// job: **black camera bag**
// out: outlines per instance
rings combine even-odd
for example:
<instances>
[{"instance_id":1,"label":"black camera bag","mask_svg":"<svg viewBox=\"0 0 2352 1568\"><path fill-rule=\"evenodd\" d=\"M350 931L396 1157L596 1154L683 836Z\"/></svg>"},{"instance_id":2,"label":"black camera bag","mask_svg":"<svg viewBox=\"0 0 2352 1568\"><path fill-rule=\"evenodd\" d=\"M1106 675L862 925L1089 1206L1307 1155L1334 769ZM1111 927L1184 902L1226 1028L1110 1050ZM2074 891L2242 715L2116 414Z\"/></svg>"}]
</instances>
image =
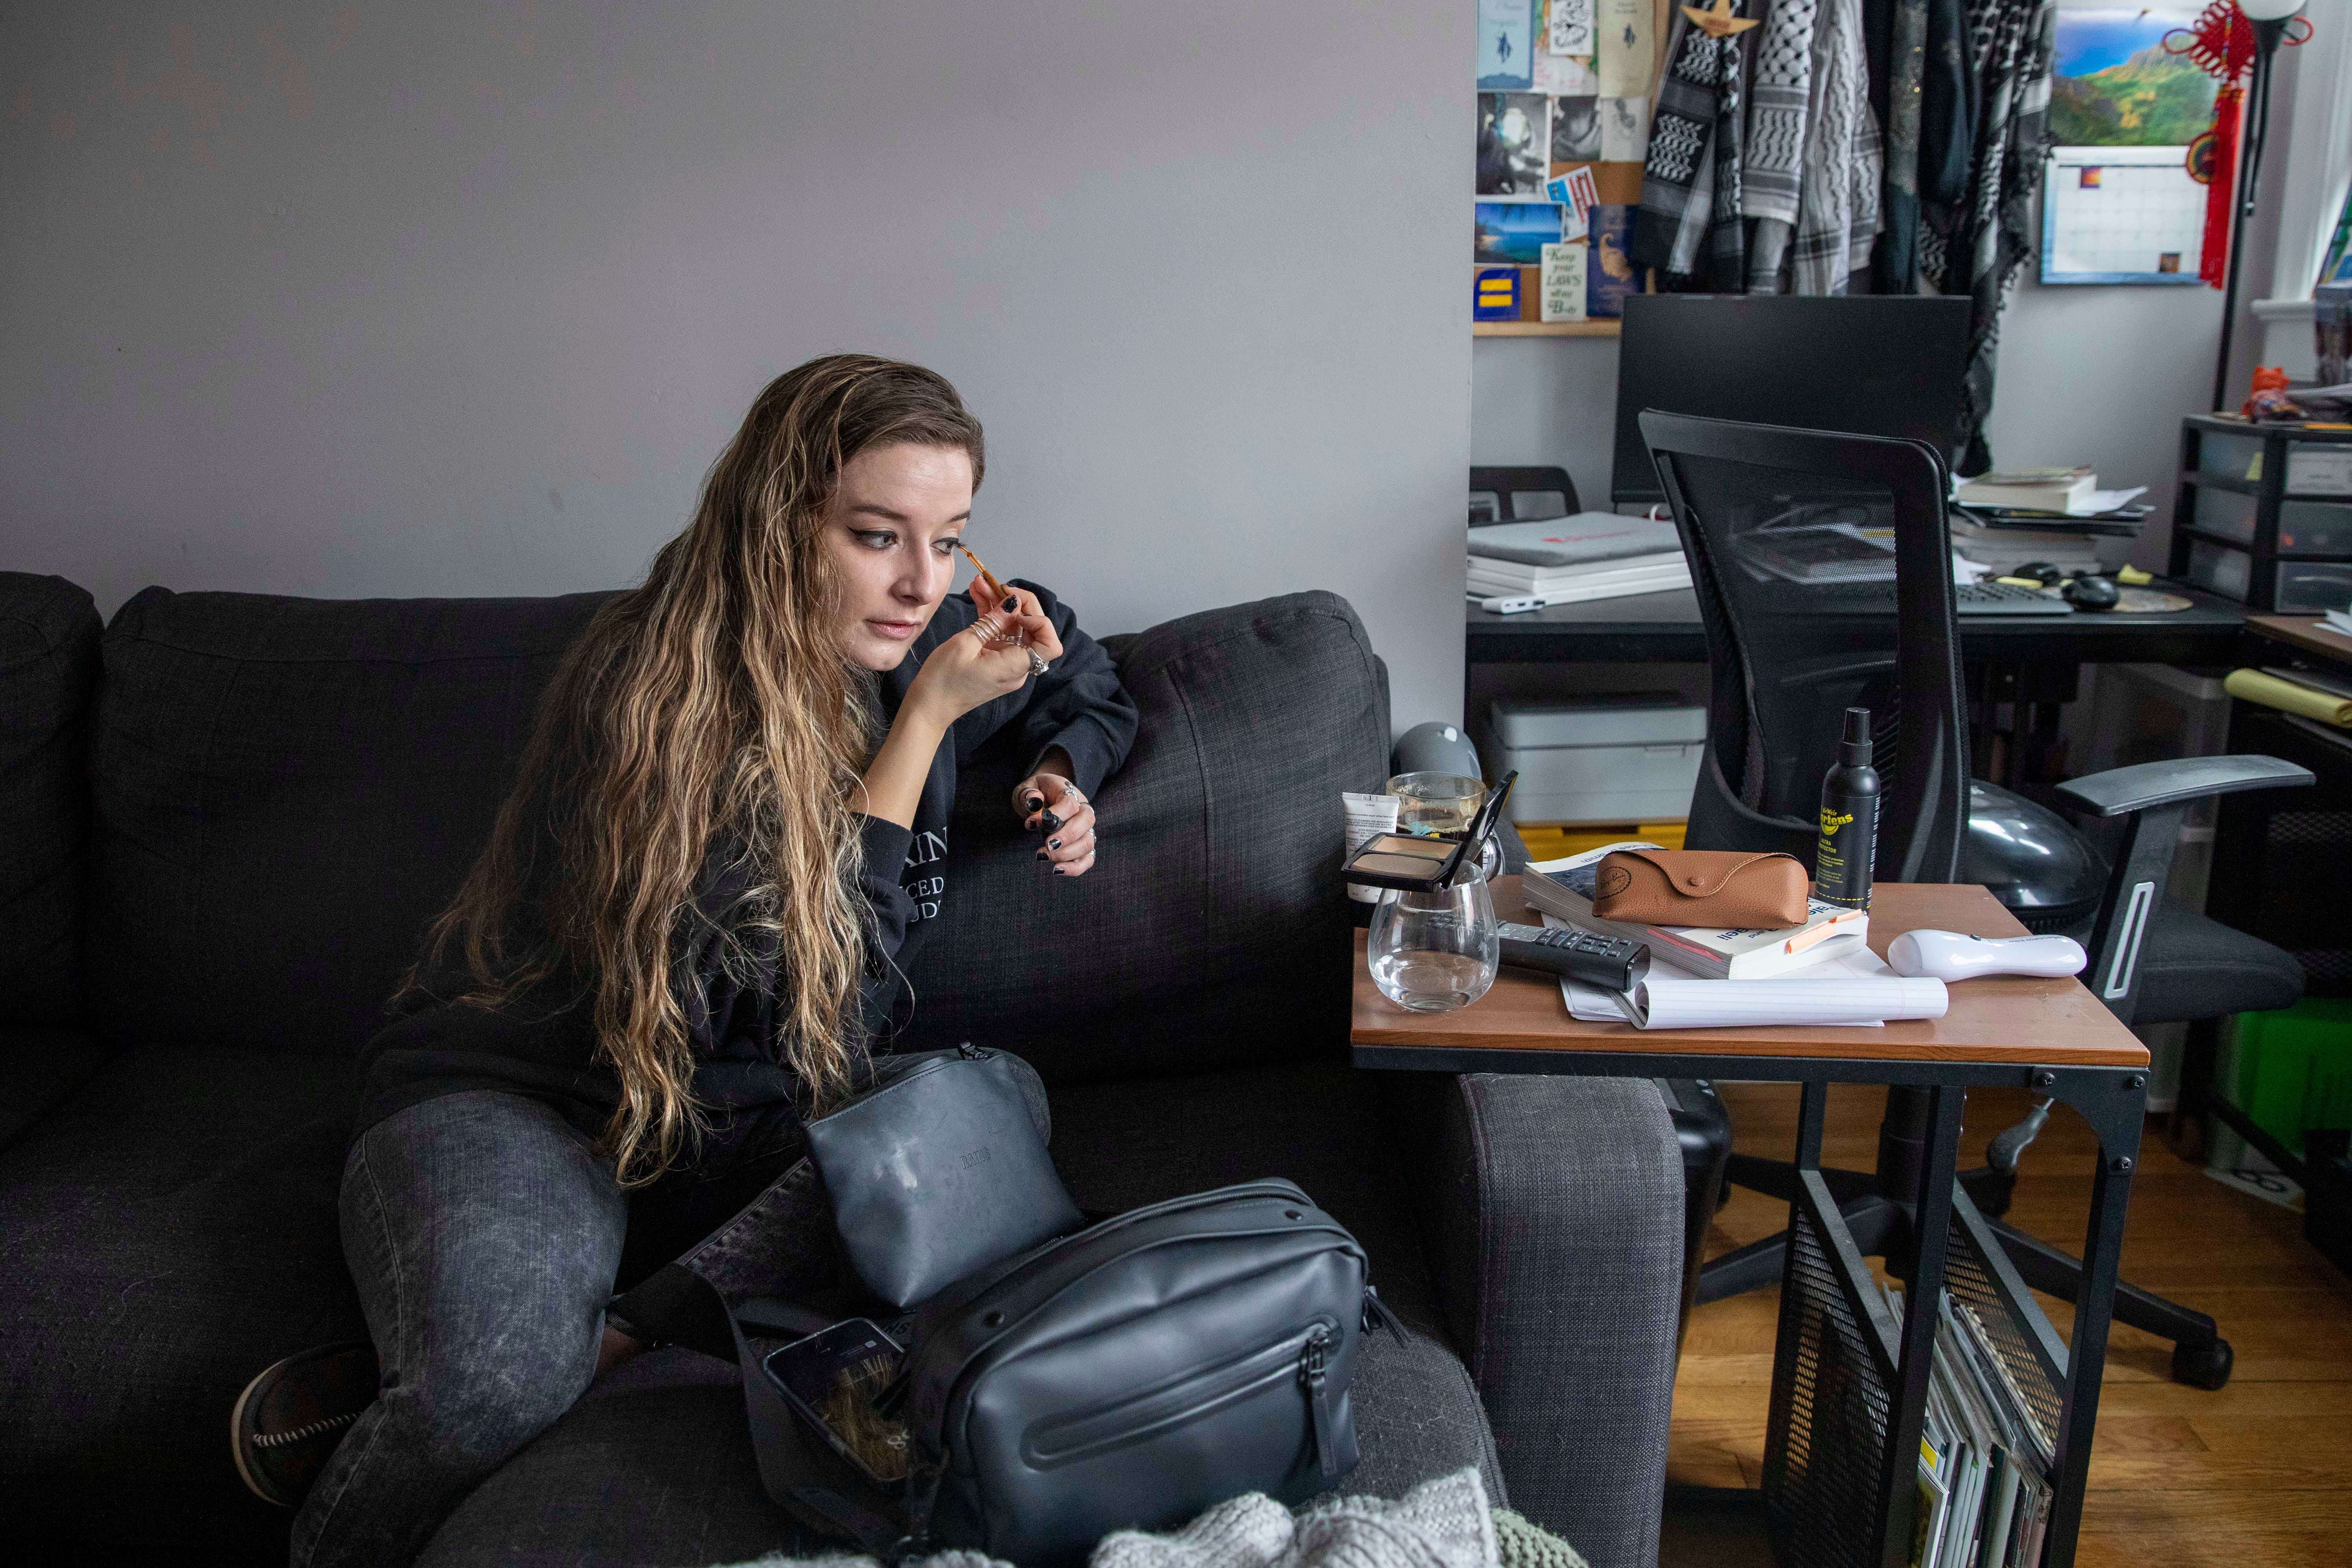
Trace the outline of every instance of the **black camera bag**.
<instances>
[{"instance_id":1,"label":"black camera bag","mask_svg":"<svg viewBox=\"0 0 2352 1568\"><path fill-rule=\"evenodd\" d=\"M1351 1235L1290 1183L1270 1179L1131 1210L980 1271L941 1291L916 1314L906 1362L884 1404L909 1426L910 1474L899 1488L878 1488L801 1427L740 1335L752 1426L766 1489L806 1523L856 1539L887 1563L926 1552L962 1546L1034 1568L1078 1564L1099 1538L1116 1529L1172 1529L1223 1500L1255 1490L1294 1503L1328 1489L1358 1461L1349 1386L1365 1326L1389 1321L1368 1280L1365 1254Z\"/></svg>"}]
</instances>

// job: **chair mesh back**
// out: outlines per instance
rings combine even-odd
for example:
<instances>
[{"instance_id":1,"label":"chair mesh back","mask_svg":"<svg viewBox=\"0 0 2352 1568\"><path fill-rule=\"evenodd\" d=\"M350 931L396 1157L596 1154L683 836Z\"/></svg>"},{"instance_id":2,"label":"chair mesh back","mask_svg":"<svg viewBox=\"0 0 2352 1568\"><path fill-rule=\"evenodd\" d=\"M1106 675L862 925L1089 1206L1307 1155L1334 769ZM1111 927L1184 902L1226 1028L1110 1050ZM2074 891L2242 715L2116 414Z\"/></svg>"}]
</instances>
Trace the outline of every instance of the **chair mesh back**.
<instances>
[{"instance_id":1,"label":"chair mesh back","mask_svg":"<svg viewBox=\"0 0 2352 1568\"><path fill-rule=\"evenodd\" d=\"M1846 708L1868 707L1883 788L1875 874L1883 880L1953 880L1965 820L1967 752L1940 460L1916 444L1651 414L1642 416L1690 559L1711 655L1709 745L1687 841L1695 847L1782 849L1810 859L1822 776L1834 761Z\"/></svg>"}]
</instances>

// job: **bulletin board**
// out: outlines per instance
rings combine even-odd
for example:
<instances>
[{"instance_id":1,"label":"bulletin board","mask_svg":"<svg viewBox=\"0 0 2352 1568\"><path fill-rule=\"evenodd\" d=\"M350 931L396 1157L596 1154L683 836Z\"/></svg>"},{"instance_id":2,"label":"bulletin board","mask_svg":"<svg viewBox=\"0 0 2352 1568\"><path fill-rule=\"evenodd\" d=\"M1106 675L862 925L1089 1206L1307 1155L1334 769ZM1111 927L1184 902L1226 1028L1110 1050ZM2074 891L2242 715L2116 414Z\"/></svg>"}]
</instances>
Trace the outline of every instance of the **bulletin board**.
<instances>
[{"instance_id":1,"label":"bulletin board","mask_svg":"<svg viewBox=\"0 0 2352 1568\"><path fill-rule=\"evenodd\" d=\"M1465 0L1477 7L1478 40L1473 277L1474 335L1614 335L1623 296L1654 286L1627 258L1633 216L1640 199L1650 120L1675 8L1673 0ZM1580 320L1545 320L1543 250L1554 246L1554 304L1562 314L1572 291L1561 286L1567 262L1582 277ZM1516 273L1515 304L1507 316L1501 304L1507 276Z\"/></svg>"}]
</instances>

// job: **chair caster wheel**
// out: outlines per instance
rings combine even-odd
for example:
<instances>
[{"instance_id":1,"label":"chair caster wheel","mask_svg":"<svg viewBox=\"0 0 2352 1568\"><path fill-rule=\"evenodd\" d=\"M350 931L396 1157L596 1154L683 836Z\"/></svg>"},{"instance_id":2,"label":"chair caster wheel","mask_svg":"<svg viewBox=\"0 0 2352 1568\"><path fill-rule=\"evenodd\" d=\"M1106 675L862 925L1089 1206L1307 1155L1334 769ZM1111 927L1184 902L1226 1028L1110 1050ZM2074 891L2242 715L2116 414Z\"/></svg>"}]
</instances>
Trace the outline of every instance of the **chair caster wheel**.
<instances>
[{"instance_id":1,"label":"chair caster wheel","mask_svg":"<svg viewBox=\"0 0 2352 1568\"><path fill-rule=\"evenodd\" d=\"M2218 1338L2210 1348L2200 1350L2185 1344L2176 1345L2172 1359L2171 1376L2175 1382L2206 1390L2219 1390L2228 1383L2232 1371L2233 1352L2230 1342Z\"/></svg>"}]
</instances>

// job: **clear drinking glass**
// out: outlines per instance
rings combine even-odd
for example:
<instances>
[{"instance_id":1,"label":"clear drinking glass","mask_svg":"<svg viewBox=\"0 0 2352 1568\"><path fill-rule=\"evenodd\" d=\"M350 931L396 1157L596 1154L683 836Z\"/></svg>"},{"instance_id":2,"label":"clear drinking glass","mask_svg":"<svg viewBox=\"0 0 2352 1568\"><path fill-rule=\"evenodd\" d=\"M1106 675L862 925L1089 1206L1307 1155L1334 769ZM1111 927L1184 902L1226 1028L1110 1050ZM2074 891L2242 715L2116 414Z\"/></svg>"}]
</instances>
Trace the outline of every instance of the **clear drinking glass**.
<instances>
[{"instance_id":1,"label":"clear drinking glass","mask_svg":"<svg viewBox=\"0 0 2352 1568\"><path fill-rule=\"evenodd\" d=\"M1482 780L1467 776L1427 772L1396 774L1388 781L1386 793L1400 797L1398 830L1408 833L1459 833L1467 828L1486 799L1487 789ZM1503 860L1499 843L1490 838L1481 857L1480 870L1488 880L1500 874Z\"/></svg>"},{"instance_id":2,"label":"clear drinking glass","mask_svg":"<svg viewBox=\"0 0 2352 1568\"><path fill-rule=\"evenodd\" d=\"M1465 1006L1482 997L1494 983L1499 960L1499 942L1493 905L1484 873L1473 866L1459 874L1456 885L1423 891L1389 890L1373 914L1368 936L1368 962L1374 982L1383 995L1407 1010L1441 1013Z\"/></svg>"}]
</instances>

